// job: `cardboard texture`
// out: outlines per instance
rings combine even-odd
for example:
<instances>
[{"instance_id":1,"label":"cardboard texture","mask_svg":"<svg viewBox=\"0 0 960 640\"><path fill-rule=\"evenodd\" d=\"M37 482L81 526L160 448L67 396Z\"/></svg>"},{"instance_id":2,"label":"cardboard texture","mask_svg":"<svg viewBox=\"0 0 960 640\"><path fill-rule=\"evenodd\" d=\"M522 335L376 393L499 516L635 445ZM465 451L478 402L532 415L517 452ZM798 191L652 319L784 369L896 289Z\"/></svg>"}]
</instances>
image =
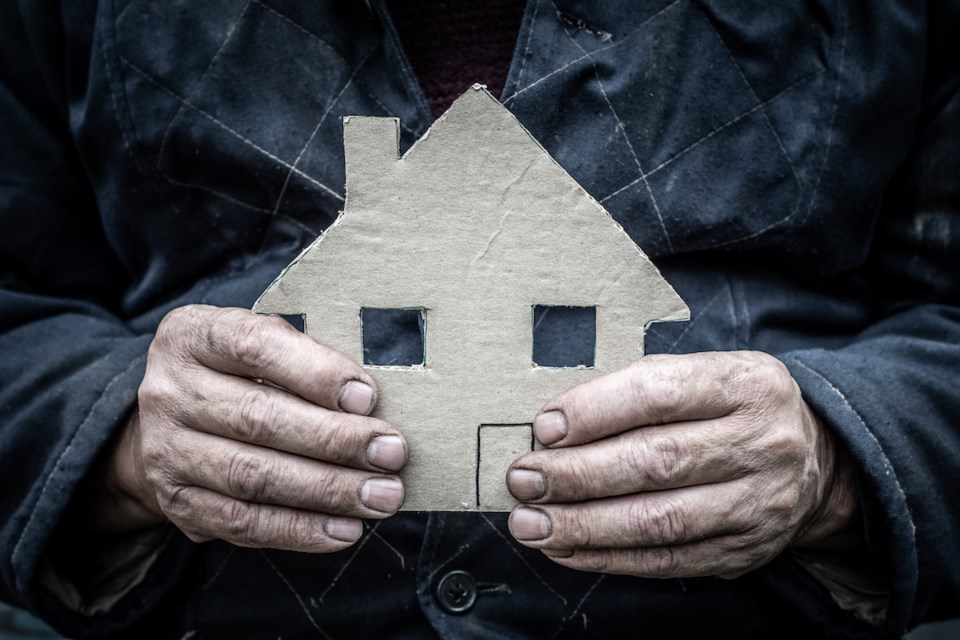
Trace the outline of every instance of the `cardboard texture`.
<instances>
[{"instance_id":1,"label":"cardboard texture","mask_svg":"<svg viewBox=\"0 0 960 640\"><path fill-rule=\"evenodd\" d=\"M379 385L379 401L373 415L395 424L407 437L411 457L402 475L407 492L403 510L507 511L516 503L504 487L508 463L532 447L530 423L544 402L567 388L625 366L643 355L644 332L651 322L689 319L687 307L615 220L564 171L508 111L479 84L461 97L402 158L398 158L399 124L397 118L345 117L346 203L339 219L280 274L254 305L255 313L305 315L305 333L363 363L360 310L364 307L425 309L425 364L409 367L366 366ZM593 368L550 368L532 363L532 310L535 305L596 306L596 360Z\"/></svg>"},{"instance_id":2,"label":"cardboard texture","mask_svg":"<svg viewBox=\"0 0 960 640\"><path fill-rule=\"evenodd\" d=\"M504 425L500 424L482 425L478 428L476 472L476 504L479 510L488 511L502 510L505 504L511 506L516 502L509 493L505 481L506 470L517 457L532 450L535 442L533 434L532 423Z\"/></svg>"}]
</instances>

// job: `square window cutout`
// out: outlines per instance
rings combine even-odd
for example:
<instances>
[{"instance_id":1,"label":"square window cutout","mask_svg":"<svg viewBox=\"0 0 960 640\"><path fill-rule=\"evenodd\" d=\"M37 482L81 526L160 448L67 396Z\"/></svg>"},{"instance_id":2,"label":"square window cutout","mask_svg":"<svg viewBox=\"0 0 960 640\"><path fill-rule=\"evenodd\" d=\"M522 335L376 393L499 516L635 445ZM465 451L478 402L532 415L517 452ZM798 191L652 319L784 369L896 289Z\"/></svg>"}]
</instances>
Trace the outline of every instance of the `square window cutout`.
<instances>
[{"instance_id":1,"label":"square window cutout","mask_svg":"<svg viewBox=\"0 0 960 640\"><path fill-rule=\"evenodd\" d=\"M399 309L363 307L361 311L361 327L364 364L379 366L421 366L425 364L425 310L421 308L405 308Z\"/></svg>"},{"instance_id":2,"label":"square window cutout","mask_svg":"<svg viewBox=\"0 0 960 640\"><path fill-rule=\"evenodd\" d=\"M293 314L291 315L281 315L280 317L286 321L296 329L301 332L305 332L306 327L305 322L305 314Z\"/></svg>"},{"instance_id":3,"label":"square window cutout","mask_svg":"<svg viewBox=\"0 0 960 640\"><path fill-rule=\"evenodd\" d=\"M595 364L596 338L596 307L533 305L533 363L538 366L567 368L582 367L592 368Z\"/></svg>"}]
</instances>

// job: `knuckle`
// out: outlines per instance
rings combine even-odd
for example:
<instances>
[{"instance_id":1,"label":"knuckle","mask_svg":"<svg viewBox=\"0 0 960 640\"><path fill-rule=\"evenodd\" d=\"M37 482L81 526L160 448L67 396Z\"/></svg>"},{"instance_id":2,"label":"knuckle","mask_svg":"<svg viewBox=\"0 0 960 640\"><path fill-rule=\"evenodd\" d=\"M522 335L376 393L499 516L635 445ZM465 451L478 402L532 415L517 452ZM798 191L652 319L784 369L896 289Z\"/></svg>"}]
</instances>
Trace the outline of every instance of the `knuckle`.
<instances>
[{"instance_id":1,"label":"knuckle","mask_svg":"<svg viewBox=\"0 0 960 640\"><path fill-rule=\"evenodd\" d=\"M601 573L611 573L615 566L614 559L611 550L596 550L587 552L578 552L577 555L578 562L583 570Z\"/></svg>"},{"instance_id":2,"label":"knuckle","mask_svg":"<svg viewBox=\"0 0 960 640\"><path fill-rule=\"evenodd\" d=\"M248 442L262 443L268 440L274 426L281 417L281 411L274 397L265 390L260 388L247 391L243 394L238 405L238 413L236 423L239 437Z\"/></svg>"},{"instance_id":3,"label":"knuckle","mask_svg":"<svg viewBox=\"0 0 960 640\"><path fill-rule=\"evenodd\" d=\"M548 494L554 498L582 499L590 496L595 492L590 488L595 485L603 486L605 470L591 465L585 464L582 455L575 449L563 451L563 455L545 456L545 462L546 474L549 479L548 488Z\"/></svg>"},{"instance_id":4,"label":"knuckle","mask_svg":"<svg viewBox=\"0 0 960 640\"><path fill-rule=\"evenodd\" d=\"M163 480L162 475L168 465L168 461L169 457L167 447L160 443L156 438L143 436L141 441L140 454L144 469L148 477L158 483Z\"/></svg>"},{"instance_id":5,"label":"knuckle","mask_svg":"<svg viewBox=\"0 0 960 640\"><path fill-rule=\"evenodd\" d=\"M277 539L287 546L291 547L295 547L301 544L305 538L305 529L303 519L292 513L288 513L276 519L274 526L277 531Z\"/></svg>"},{"instance_id":6,"label":"knuckle","mask_svg":"<svg viewBox=\"0 0 960 640\"><path fill-rule=\"evenodd\" d=\"M207 310L201 305L188 305L176 308L167 313L158 326L149 349L148 362L160 359L173 359L181 365L192 360L193 346L203 339L204 328L211 324L205 316Z\"/></svg>"},{"instance_id":7,"label":"knuckle","mask_svg":"<svg viewBox=\"0 0 960 640\"><path fill-rule=\"evenodd\" d=\"M671 365L665 365L651 368L634 367L631 374L629 387L631 395L630 400L634 405L640 408L650 424L661 424L669 421L679 408L683 406L685 396L684 377L682 371L679 366Z\"/></svg>"},{"instance_id":8,"label":"knuckle","mask_svg":"<svg viewBox=\"0 0 960 640\"><path fill-rule=\"evenodd\" d=\"M305 443L316 458L333 462L349 462L362 455L363 445L377 435L394 435L390 429L378 429L375 434L371 425L381 425L376 419L340 412L325 412L322 417L322 423L304 433Z\"/></svg>"},{"instance_id":9,"label":"knuckle","mask_svg":"<svg viewBox=\"0 0 960 640\"><path fill-rule=\"evenodd\" d=\"M640 480L645 487L658 488L673 486L682 470L684 457L682 446L675 438L667 436L659 438L654 446L641 432L633 441L633 446L621 449L621 461L624 467L623 471L631 477Z\"/></svg>"},{"instance_id":10,"label":"knuckle","mask_svg":"<svg viewBox=\"0 0 960 640\"><path fill-rule=\"evenodd\" d=\"M140 408L166 407L177 394L176 386L170 378L148 371L144 377L138 389L137 394L138 404Z\"/></svg>"},{"instance_id":11,"label":"knuckle","mask_svg":"<svg viewBox=\"0 0 960 640\"><path fill-rule=\"evenodd\" d=\"M779 406L799 397L799 389L788 369L781 361L767 354L760 352L747 352L741 355L744 366L739 369L738 385L743 398L755 406Z\"/></svg>"},{"instance_id":12,"label":"knuckle","mask_svg":"<svg viewBox=\"0 0 960 640\"><path fill-rule=\"evenodd\" d=\"M270 343L270 336L269 325L251 318L246 318L239 323L238 331L233 336L232 351L238 361L252 368L259 368L269 363Z\"/></svg>"},{"instance_id":13,"label":"knuckle","mask_svg":"<svg viewBox=\"0 0 960 640\"><path fill-rule=\"evenodd\" d=\"M803 471L804 461L810 453L810 444L802 428L796 428L788 423L769 426L760 443L772 467L780 467L784 472L793 471Z\"/></svg>"},{"instance_id":14,"label":"knuckle","mask_svg":"<svg viewBox=\"0 0 960 640\"><path fill-rule=\"evenodd\" d=\"M794 520L798 511L798 507L801 503L802 499L801 491L797 485L792 483L780 491L778 491L767 497L766 504L766 511L771 522L778 523L782 523L781 526L785 526Z\"/></svg>"},{"instance_id":15,"label":"knuckle","mask_svg":"<svg viewBox=\"0 0 960 640\"><path fill-rule=\"evenodd\" d=\"M314 500L319 509L338 514L352 513L357 510L357 506L360 502L359 497L361 489L354 482L348 481L343 474L334 473L314 484Z\"/></svg>"},{"instance_id":16,"label":"knuckle","mask_svg":"<svg viewBox=\"0 0 960 640\"><path fill-rule=\"evenodd\" d=\"M728 505L721 513L720 519L729 524L729 529L734 532L742 539L748 541L758 541L763 534L762 531L767 523L763 515L754 507L746 507L739 505ZM746 495L744 497L752 501L757 497Z\"/></svg>"},{"instance_id":17,"label":"knuckle","mask_svg":"<svg viewBox=\"0 0 960 640\"><path fill-rule=\"evenodd\" d=\"M649 550L646 554L646 560L644 573L649 577L661 579L681 576L682 562L679 553L671 547L661 547Z\"/></svg>"},{"instance_id":18,"label":"knuckle","mask_svg":"<svg viewBox=\"0 0 960 640\"><path fill-rule=\"evenodd\" d=\"M252 506L239 501L230 501L224 503L218 511L224 538L237 545L249 547L258 546L260 542L259 527L259 511Z\"/></svg>"},{"instance_id":19,"label":"knuckle","mask_svg":"<svg viewBox=\"0 0 960 640\"><path fill-rule=\"evenodd\" d=\"M189 329L200 323L201 308L197 305L186 305L172 309L166 314L159 324L156 333L156 339L161 341L162 345L177 341L184 331Z\"/></svg>"},{"instance_id":20,"label":"knuckle","mask_svg":"<svg viewBox=\"0 0 960 640\"><path fill-rule=\"evenodd\" d=\"M627 512L627 524L631 531L641 532L641 537L645 543L658 544L672 544L682 542L687 539L687 530L685 522L679 510L669 502L661 500L644 500L632 506Z\"/></svg>"},{"instance_id":21,"label":"knuckle","mask_svg":"<svg viewBox=\"0 0 960 640\"><path fill-rule=\"evenodd\" d=\"M783 405L799 397L800 394L798 386L783 364L776 360L773 360L773 364L769 369L767 394L770 400L777 405Z\"/></svg>"},{"instance_id":22,"label":"knuckle","mask_svg":"<svg viewBox=\"0 0 960 640\"><path fill-rule=\"evenodd\" d=\"M231 456L228 465L226 480L228 490L233 496L254 502L260 502L266 495L272 473L272 465L261 457L244 452L238 452Z\"/></svg>"},{"instance_id":23,"label":"knuckle","mask_svg":"<svg viewBox=\"0 0 960 640\"><path fill-rule=\"evenodd\" d=\"M181 520L188 519L193 510L189 498L189 494L186 490L187 486L161 480L155 483L158 503L162 511L173 520Z\"/></svg>"},{"instance_id":24,"label":"knuckle","mask_svg":"<svg viewBox=\"0 0 960 640\"><path fill-rule=\"evenodd\" d=\"M594 536L591 526L593 520L576 508L555 512L551 519L553 523L552 541L559 542L561 546L569 546L588 549L594 547Z\"/></svg>"},{"instance_id":25,"label":"knuckle","mask_svg":"<svg viewBox=\"0 0 960 640\"><path fill-rule=\"evenodd\" d=\"M173 337L179 333L177 327L183 324L186 312L186 307L179 307L170 311L161 319L154 336L153 344L160 346L168 346Z\"/></svg>"},{"instance_id":26,"label":"knuckle","mask_svg":"<svg viewBox=\"0 0 960 640\"><path fill-rule=\"evenodd\" d=\"M293 512L288 512L274 519L272 539L272 546L289 550L305 552L323 550L323 546L319 544L320 540L316 534L317 528L315 518L311 515Z\"/></svg>"},{"instance_id":27,"label":"knuckle","mask_svg":"<svg viewBox=\"0 0 960 640\"><path fill-rule=\"evenodd\" d=\"M199 538L190 538L197 542L209 540L210 526L209 511L198 495L195 489L189 486L172 483L165 483L158 485L155 493L160 510L176 527L185 533L194 533Z\"/></svg>"}]
</instances>

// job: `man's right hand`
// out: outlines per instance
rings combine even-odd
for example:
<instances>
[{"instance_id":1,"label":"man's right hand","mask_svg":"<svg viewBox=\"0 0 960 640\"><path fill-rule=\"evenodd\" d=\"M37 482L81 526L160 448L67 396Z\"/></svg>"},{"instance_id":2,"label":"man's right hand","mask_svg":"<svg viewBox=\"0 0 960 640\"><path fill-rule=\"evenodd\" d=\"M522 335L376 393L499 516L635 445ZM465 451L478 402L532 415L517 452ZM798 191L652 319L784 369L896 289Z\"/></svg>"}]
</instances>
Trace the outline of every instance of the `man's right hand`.
<instances>
[{"instance_id":1,"label":"man's right hand","mask_svg":"<svg viewBox=\"0 0 960 640\"><path fill-rule=\"evenodd\" d=\"M402 435L388 423L367 416L376 402L375 383L353 360L312 340L279 318L257 316L246 310L189 305L172 311L164 318L150 347L145 377L138 392L139 407L114 446L106 470L107 491L112 497L99 505L99 528L121 532L169 520L195 542L220 539L242 546L317 552L338 551L355 542L362 534L361 518L383 519L398 511L403 499L403 486L395 473L405 465L408 451Z\"/></svg>"}]
</instances>

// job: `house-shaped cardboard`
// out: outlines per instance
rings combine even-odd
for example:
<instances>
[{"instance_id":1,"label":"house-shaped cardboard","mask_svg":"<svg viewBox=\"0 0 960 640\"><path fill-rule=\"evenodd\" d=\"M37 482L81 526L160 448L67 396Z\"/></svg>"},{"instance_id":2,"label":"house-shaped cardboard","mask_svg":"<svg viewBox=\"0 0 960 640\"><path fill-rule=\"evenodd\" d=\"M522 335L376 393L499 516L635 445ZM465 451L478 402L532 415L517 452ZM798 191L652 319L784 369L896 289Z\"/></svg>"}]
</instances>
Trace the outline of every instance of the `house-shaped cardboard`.
<instances>
[{"instance_id":1,"label":"house-shaped cardboard","mask_svg":"<svg viewBox=\"0 0 960 640\"><path fill-rule=\"evenodd\" d=\"M346 204L338 220L279 275L253 307L257 313L303 315L306 334L363 362L362 309L406 309L422 315L423 360L411 366L366 366L380 388L375 415L396 425L407 437L411 457L403 475L406 491L404 510L508 510L516 503L505 488L505 471L512 460L533 447L531 421L545 401L566 388L625 366L643 355L644 333L650 322L688 319L688 308L614 219L567 174L509 112L479 84L468 90L401 159L398 155L399 128L396 118L345 117ZM577 367L537 366L532 355L534 314L554 306L585 309L596 318L593 361Z\"/></svg>"}]
</instances>

